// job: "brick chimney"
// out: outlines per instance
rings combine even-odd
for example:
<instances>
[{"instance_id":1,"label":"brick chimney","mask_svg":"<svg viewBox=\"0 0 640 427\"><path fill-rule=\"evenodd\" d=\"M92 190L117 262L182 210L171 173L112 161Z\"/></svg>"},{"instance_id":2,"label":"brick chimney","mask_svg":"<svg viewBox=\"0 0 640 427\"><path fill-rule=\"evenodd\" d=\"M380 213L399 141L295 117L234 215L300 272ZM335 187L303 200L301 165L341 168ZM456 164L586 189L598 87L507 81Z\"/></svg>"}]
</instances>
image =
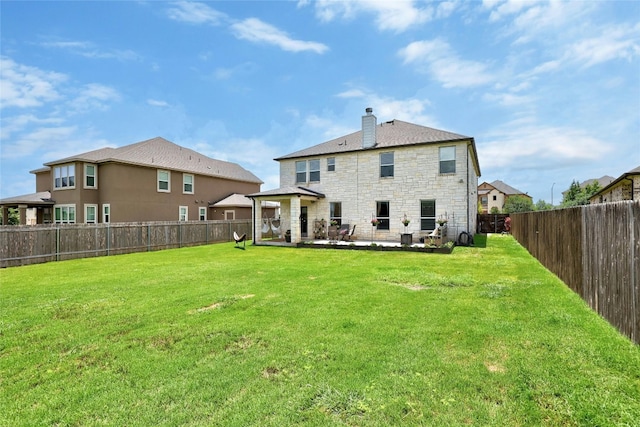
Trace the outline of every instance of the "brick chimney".
<instances>
[{"instance_id":1,"label":"brick chimney","mask_svg":"<svg viewBox=\"0 0 640 427\"><path fill-rule=\"evenodd\" d=\"M377 121L376 116L372 114L373 109L369 107L370 108L366 108L366 115L362 117L362 148L373 148L376 144L376 131Z\"/></svg>"}]
</instances>

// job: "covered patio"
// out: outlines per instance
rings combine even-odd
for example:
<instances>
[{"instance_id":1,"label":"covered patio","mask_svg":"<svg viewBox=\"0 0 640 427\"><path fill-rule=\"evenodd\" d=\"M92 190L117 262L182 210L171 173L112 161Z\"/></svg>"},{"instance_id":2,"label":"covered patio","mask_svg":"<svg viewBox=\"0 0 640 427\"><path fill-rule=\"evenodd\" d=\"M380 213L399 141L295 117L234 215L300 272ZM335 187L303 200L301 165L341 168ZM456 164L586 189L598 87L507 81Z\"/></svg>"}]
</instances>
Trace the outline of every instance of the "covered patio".
<instances>
[{"instance_id":1,"label":"covered patio","mask_svg":"<svg viewBox=\"0 0 640 427\"><path fill-rule=\"evenodd\" d=\"M0 207L2 214L2 225L8 225L9 209L17 209L19 217L19 225L30 225L51 223L53 219L52 214L53 208L55 201L51 199L51 193L48 191L12 197L10 198L0 199Z\"/></svg>"}]
</instances>

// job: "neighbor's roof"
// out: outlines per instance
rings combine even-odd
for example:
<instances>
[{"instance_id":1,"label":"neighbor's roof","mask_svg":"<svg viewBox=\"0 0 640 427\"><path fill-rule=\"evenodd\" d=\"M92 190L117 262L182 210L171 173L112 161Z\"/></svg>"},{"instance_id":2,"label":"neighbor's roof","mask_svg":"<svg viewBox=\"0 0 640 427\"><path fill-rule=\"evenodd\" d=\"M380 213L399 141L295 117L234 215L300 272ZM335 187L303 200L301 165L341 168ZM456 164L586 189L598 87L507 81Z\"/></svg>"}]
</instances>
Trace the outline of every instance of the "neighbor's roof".
<instances>
[{"instance_id":1,"label":"neighbor's roof","mask_svg":"<svg viewBox=\"0 0 640 427\"><path fill-rule=\"evenodd\" d=\"M492 186L496 189L504 194L509 195L524 195L526 196L527 194L515 188L508 185L500 180L496 180L489 184Z\"/></svg>"},{"instance_id":2,"label":"neighbor's roof","mask_svg":"<svg viewBox=\"0 0 640 427\"><path fill-rule=\"evenodd\" d=\"M12 205L25 204L30 206L39 205L53 205L55 202L51 198L51 194L48 190L43 192L40 192L29 194L11 197L10 198L0 199L0 205Z\"/></svg>"},{"instance_id":3,"label":"neighbor's roof","mask_svg":"<svg viewBox=\"0 0 640 427\"><path fill-rule=\"evenodd\" d=\"M161 137L155 138L117 148L108 147L45 163L46 167L74 161L79 161L99 164L111 162L122 163L155 168L163 168L185 172L261 184L261 180L252 173L235 163L212 159L188 148L182 147ZM38 169L30 172L36 173L47 169Z\"/></svg>"},{"instance_id":4,"label":"neighbor's roof","mask_svg":"<svg viewBox=\"0 0 640 427\"><path fill-rule=\"evenodd\" d=\"M602 188L596 193L591 197L592 199L600 195L605 193L618 185L622 181L630 177L640 175L640 166L639 166L623 174L619 177L617 179L613 179L610 183Z\"/></svg>"},{"instance_id":5,"label":"neighbor's roof","mask_svg":"<svg viewBox=\"0 0 640 427\"><path fill-rule=\"evenodd\" d=\"M276 158L277 161L303 157L316 156L374 149L385 149L405 146L438 143L470 140L473 146L474 160L478 168L478 174L480 176L474 139L471 137L397 120L392 120L376 125L376 145L371 148L362 148L362 130L298 151Z\"/></svg>"}]
</instances>

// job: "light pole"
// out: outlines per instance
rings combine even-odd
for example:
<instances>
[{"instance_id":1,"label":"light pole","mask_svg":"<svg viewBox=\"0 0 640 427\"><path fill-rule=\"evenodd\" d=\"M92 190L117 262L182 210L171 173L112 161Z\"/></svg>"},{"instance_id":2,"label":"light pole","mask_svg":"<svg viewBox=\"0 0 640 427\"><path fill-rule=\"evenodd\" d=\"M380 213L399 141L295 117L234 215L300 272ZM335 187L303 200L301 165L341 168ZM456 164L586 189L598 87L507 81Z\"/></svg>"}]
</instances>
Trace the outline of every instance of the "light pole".
<instances>
[{"instance_id":1,"label":"light pole","mask_svg":"<svg viewBox=\"0 0 640 427\"><path fill-rule=\"evenodd\" d=\"M553 200L554 194L553 196L553 191L555 183L555 181L552 185L551 190L551 204L553 208Z\"/></svg>"}]
</instances>

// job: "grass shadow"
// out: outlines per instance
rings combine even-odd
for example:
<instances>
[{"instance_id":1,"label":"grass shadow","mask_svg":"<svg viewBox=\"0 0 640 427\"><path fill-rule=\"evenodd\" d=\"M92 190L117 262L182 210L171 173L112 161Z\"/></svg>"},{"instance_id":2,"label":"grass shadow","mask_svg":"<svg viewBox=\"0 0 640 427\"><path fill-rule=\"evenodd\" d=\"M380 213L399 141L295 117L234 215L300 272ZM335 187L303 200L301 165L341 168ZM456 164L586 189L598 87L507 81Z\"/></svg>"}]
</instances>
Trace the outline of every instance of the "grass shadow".
<instances>
[{"instance_id":1,"label":"grass shadow","mask_svg":"<svg viewBox=\"0 0 640 427\"><path fill-rule=\"evenodd\" d=\"M482 248L486 248L487 246L487 235L485 234L476 234L474 237L474 246L477 247Z\"/></svg>"}]
</instances>

